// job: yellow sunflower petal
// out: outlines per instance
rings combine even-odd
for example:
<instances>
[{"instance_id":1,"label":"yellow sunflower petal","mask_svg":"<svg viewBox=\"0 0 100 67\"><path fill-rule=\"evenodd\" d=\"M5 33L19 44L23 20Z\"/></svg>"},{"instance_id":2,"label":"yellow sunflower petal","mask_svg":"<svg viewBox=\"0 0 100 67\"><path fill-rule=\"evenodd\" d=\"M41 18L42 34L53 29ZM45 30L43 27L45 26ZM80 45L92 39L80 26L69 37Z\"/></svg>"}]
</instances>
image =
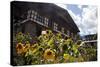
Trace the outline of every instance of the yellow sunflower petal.
<instances>
[{"instance_id":1,"label":"yellow sunflower petal","mask_svg":"<svg viewBox=\"0 0 100 67\"><path fill-rule=\"evenodd\" d=\"M46 51L45 49L44 55L44 59L54 61L55 59L55 54L51 49L47 49Z\"/></svg>"},{"instance_id":2,"label":"yellow sunflower petal","mask_svg":"<svg viewBox=\"0 0 100 67\"><path fill-rule=\"evenodd\" d=\"M24 50L24 45L22 43L18 43L16 46L17 54L22 54Z\"/></svg>"},{"instance_id":3,"label":"yellow sunflower petal","mask_svg":"<svg viewBox=\"0 0 100 67\"><path fill-rule=\"evenodd\" d=\"M63 54L63 58L66 60L68 60L70 56L68 55L70 54Z\"/></svg>"}]
</instances>

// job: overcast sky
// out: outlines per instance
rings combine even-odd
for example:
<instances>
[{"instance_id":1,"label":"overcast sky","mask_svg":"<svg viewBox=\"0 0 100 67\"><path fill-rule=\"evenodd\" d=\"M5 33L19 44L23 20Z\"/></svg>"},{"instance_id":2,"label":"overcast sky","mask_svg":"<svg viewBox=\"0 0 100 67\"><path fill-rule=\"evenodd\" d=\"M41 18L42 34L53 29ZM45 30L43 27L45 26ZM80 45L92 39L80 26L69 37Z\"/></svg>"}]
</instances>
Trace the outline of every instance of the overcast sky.
<instances>
[{"instance_id":1,"label":"overcast sky","mask_svg":"<svg viewBox=\"0 0 100 67\"><path fill-rule=\"evenodd\" d=\"M71 5L67 4L69 5L63 4L55 4L57 5L67 10L68 10L69 13L75 22L78 27L80 31L80 33L79 33L81 36L86 35L93 34L97 33L97 25L98 27L97 21L97 17L98 19L97 14L97 7L92 5Z\"/></svg>"}]
</instances>

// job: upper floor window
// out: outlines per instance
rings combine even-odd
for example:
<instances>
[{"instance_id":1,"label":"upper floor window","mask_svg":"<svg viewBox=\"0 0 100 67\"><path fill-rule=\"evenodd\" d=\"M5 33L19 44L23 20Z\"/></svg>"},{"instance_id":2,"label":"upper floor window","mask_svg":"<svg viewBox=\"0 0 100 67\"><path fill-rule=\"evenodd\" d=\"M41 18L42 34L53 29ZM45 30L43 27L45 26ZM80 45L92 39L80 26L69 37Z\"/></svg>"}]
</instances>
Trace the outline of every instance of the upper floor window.
<instances>
[{"instance_id":1,"label":"upper floor window","mask_svg":"<svg viewBox=\"0 0 100 67\"><path fill-rule=\"evenodd\" d=\"M45 17L45 18L44 22L47 27L48 25L48 20L49 22L48 18Z\"/></svg>"},{"instance_id":2,"label":"upper floor window","mask_svg":"<svg viewBox=\"0 0 100 67\"><path fill-rule=\"evenodd\" d=\"M39 21L42 22L42 20L43 20L41 16L39 16Z\"/></svg>"},{"instance_id":3,"label":"upper floor window","mask_svg":"<svg viewBox=\"0 0 100 67\"><path fill-rule=\"evenodd\" d=\"M34 12L34 20L38 19L37 18L37 12Z\"/></svg>"},{"instance_id":4,"label":"upper floor window","mask_svg":"<svg viewBox=\"0 0 100 67\"><path fill-rule=\"evenodd\" d=\"M54 30L57 30L58 28L58 24L54 22Z\"/></svg>"},{"instance_id":5,"label":"upper floor window","mask_svg":"<svg viewBox=\"0 0 100 67\"><path fill-rule=\"evenodd\" d=\"M28 19L34 19L34 16L35 18L37 14L38 13L33 10L29 10L27 16Z\"/></svg>"},{"instance_id":6,"label":"upper floor window","mask_svg":"<svg viewBox=\"0 0 100 67\"><path fill-rule=\"evenodd\" d=\"M34 20L34 22L37 22L41 24L42 22L42 26L44 22L44 25L48 27L49 23L48 25L49 21L49 19L45 17L43 17L39 14L37 14L39 13L33 10L29 10L28 12L27 19ZM56 24L56 26L57 26L57 25Z\"/></svg>"},{"instance_id":7,"label":"upper floor window","mask_svg":"<svg viewBox=\"0 0 100 67\"><path fill-rule=\"evenodd\" d=\"M32 11L31 18L34 18L34 15L35 11L33 9Z\"/></svg>"},{"instance_id":8,"label":"upper floor window","mask_svg":"<svg viewBox=\"0 0 100 67\"><path fill-rule=\"evenodd\" d=\"M41 15L37 14L36 21L39 22L40 22L40 16Z\"/></svg>"},{"instance_id":9,"label":"upper floor window","mask_svg":"<svg viewBox=\"0 0 100 67\"><path fill-rule=\"evenodd\" d=\"M31 17L31 10L29 10L27 16L28 19L32 18Z\"/></svg>"}]
</instances>

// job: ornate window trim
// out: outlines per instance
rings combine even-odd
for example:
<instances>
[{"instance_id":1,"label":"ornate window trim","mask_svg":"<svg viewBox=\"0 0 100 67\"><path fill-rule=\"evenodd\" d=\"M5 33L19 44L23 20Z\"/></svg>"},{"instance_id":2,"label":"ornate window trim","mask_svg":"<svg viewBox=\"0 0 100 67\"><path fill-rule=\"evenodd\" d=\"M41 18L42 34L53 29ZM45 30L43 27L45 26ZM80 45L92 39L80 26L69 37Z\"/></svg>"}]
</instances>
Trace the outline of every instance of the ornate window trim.
<instances>
[{"instance_id":1,"label":"ornate window trim","mask_svg":"<svg viewBox=\"0 0 100 67\"><path fill-rule=\"evenodd\" d=\"M58 29L58 24L54 22L54 23L53 27L56 32Z\"/></svg>"}]
</instances>

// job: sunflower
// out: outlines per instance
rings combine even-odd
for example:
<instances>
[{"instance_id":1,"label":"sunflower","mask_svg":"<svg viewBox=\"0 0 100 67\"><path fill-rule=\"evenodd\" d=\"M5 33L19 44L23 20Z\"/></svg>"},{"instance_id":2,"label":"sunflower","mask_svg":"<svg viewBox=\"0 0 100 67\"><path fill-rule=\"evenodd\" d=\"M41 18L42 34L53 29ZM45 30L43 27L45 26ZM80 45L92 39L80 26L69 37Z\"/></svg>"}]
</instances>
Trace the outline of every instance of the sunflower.
<instances>
[{"instance_id":1,"label":"sunflower","mask_svg":"<svg viewBox=\"0 0 100 67\"><path fill-rule=\"evenodd\" d=\"M43 58L49 61L54 61L55 59L55 52L50 49L46 49L43 56L45 57Z\"/></svg>"},{"instance_id":2,"label":"sunflower","mask_svg":"<svg viewBox=\"0 0 100 67\"><path fill-rule=\"evenodd\" d=\"M66 61L67 60L71 57L70 56L69 54L65 54L64 52L63 57Z\"/></svg>"},{"instance_id":3,"label":"sunflower","mask_svg":"<svg viewBox=\"0 0 100 67\"><path fill-rule=\"evenodd\" d=\"M34 48L37 48L38 46L37 42L36 44L34 44L30 47Z\"/></svg>"},{"instance_id":4,"label":"sunflower","mask_svg":"<svg viewBox=\"0 0 100 67\"><path fill-rule=\"evenodd\" d=\"M24 50L24 45L22 43L18 43L16 46L17 54L22 54Z\"/></svg>"},{"instance_id":5,"label":"sunflower","mask_svg":"<svg viewBox=\"0 0 100 67\"><path fill-rule=\"evenodd\" d=\"M38 44L35 44L31 46L32 53L35 53L36 52L38 48Z\"/></svg>"},{"instance_id":6,"label":"sunflower","mask_svg":"<svg viewBox=\"0 0 100 67\"><path fill-rule=\"evenodd\" d=\"M24 47L24 52L27 52L30 47L30 43L27 43Z\"/></svg>"},{"instance_id":7,"label":"sunflower","mask_svg":"<svg viewBox=\"0 0 100 67\"><path fill-rule=\"evenodd\" d=\"M40 51L40 52L44 50L43 47L39 46L38 50Z\"/></svg>"}]
</instances>

